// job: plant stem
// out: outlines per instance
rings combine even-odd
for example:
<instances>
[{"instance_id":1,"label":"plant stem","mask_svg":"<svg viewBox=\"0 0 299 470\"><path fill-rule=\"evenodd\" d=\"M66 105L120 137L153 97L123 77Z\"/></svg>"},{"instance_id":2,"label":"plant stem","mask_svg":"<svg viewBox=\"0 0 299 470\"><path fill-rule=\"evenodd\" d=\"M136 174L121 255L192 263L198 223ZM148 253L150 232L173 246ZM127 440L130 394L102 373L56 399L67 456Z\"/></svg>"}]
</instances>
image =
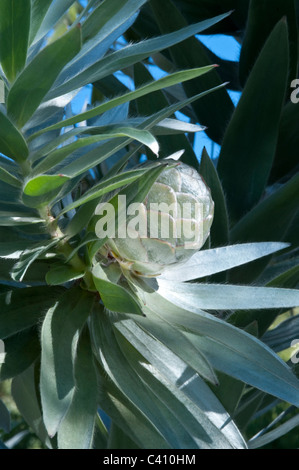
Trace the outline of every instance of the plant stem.
<instances>
[{"instance_id":1,"label":"plant stem","mask_svg":"<svg viewBox=\"0 0 299 470\"><path fill-rule=\"evenodd\" d=\"M51 215L50 210L48 206L44 206L37 209L40 217L44 220L45 224L45 228L48 234L54 239L60 239L56 247L57 252L63 255L68 264L74 268L77 271L83 275L83 281L87 289L92 291L96 291L93 281L92 275L87 265L77 253L76 253L70 258L73 251L73 248L65 238L65 236L58 226L58 221ZM29 177L31 170L31 164L27 161L23 161L20 165L24 178Z\"/></svg>"}]
</instances>

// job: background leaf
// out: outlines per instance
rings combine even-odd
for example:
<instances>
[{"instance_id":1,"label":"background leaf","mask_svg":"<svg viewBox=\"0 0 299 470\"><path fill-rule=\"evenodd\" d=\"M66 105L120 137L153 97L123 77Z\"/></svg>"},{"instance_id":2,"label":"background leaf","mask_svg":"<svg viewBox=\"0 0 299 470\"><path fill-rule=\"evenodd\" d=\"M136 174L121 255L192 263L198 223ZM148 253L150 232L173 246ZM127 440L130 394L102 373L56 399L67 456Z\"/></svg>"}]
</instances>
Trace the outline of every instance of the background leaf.
<instances>
[{"instance_id":1,"label":"background leaf","mask_svg":"<svg viewBox=\"0 0 299 470\"><path fill-rule=\"evenodd\" d=\"M228 214L224 192L215 167L204 147L202 154L200 165L200 173L211 191L211 193L214 203L214 218L210 233L211 246L221 246L227 244L229 240L228 227L229 227Z\"/></svg>"},{"instance_id":2,"label":"background leaf","mask_svg":"<svg viewBox=\"0 0 299 470\"><path fill-rule=\"evenodd\" d=\"M74 366L75 389L70 406L59 428L58 435L58 445L60 449L88 449L92 447L93 440L95 429L95 423L97 408L97 380L95 370L93 363L93 356L90 345L89 336L86 331L81 334L79 339Z\"/></svg>"},{"instance_id":3,"label":"background leaf","mask_svg":"<svg viewBox=\"0 0 299 470\"><path fill-rule=\"evenodd\" d=\"M299 175L295 175L291 180L271 194L262 201L235 225L231 232L231 242L261 241L270 240L274 233L276 240L287 240L286 236L288 228L295 216L297 211L299 199ZM246 271L241 267L230 273L230 281L234 283L237 278L239 282L250 282L258 276L268 263L268 258L257 262L246 268Z\"/></svg>"},{"instance_id":4,"label":"background leaf","mask_svg":"<svg viewBox=\"0 0 299 470\"><path fill-rule=\"evenodd\" d=\"M287 0L284 2L277 0L273 0L270 9L267 0L251 0L248 13L248 19L245 36L243 41L240 58L240 77L242 84L244 84L267 38L278 21L284 16L287 22L290 47L290 64L289 79L292 80L297 76L298 64L298 36L296 20L295 7L296 0Z\"/></svg>"},{"instance_id":5,"label":"background leaf","mask_svg":"<svg viewBox=\"0 0 299 470\"><path fill-rule=\"evenodd\" d=\"M69 60L79 52L81 45L81 29L77 27L72 29L58 40L44 48L27 66L14 83L9 93L7 103L8 113L17 126L21 127L27 122L39 105L53 84L58 74ZM38 83L39 87L32 87L33 82Z\"/></svg>"},{"instance_id":6,"label":"background leaf","mask_svg":"<svg viewBox=\"0 0 299 470\"><path fill-rule=\"evenodd\" d=\"M31 0L23 0L20 2L17 0L2 0L1 4L0 33L0 59L1 65L6 76L10 82L14 81L17 75L21 72L24 67L26 62L30 25Z\"/></svg>"},{"instance_id":7,"label":"background leaf","mask_svg":"<svg viewBox=\"0 0 299 470\"><path fill-rule=\"evenodd\" d=\"M43 323L41 336L42 348L40 385L41 389L41 397L44 423L50 436L55 435L63 418L67 412L72 399L74 384L73 369L79 332L83 327L93 304L93 296L78 289L74 288L67 291L59 300L54 307L49 310Z\"/></svg>"},{"instance_id":8,"label":"background leaf","mask_svg":"<svg viewBox=\"0 0 299 470\"><path fill-rule=\"evenodd\" d=\"M226 197L232 224L254 206L261 198L268 180L275 153L280 117L285 96L288 72L288 39L286 23L282 20L275 28L266 43L247 81L246 86L225 135L217 167ZM258 120L256 116L256 109L259 109ZM263 81L259 78L263 76ZM252 123L249 127L248 122Z\"/></svg>"},{"instance_id":9,"label":"background leaf","mask_svg":"<svg viewBox=\"0 0 299 470\"><path fill-rule=\"evenodd\" d=\"M10 416L9 412L1 399L0 401L0 429L1 429L8 433L10 429Z\"/></svg>"},{"instance_id":10,"label":"background leaf","mask_svg":"<svg viewBox=\"0 0 299 470\"><path fill-rule=\"evenodd\" d=\"M44 0L42 3L38 0L31 0L31 13L30 32L29 43L31 44L49 8L52 2L52 0Z\"/></svg>"},{"instance_id":11,"label":"background leaf","mask_svg":"<svg viewBox=\"0 0 299 470\"><path fill-rule=\"evenodd\" d=\"M46 430L43 421L40 406L38 389L36 385L35 372L35 367L31 365L31 367L13 379L12 384L12 396L19 410L26 421L31 427L37 435L47 446L51 448L51 444Z\"/></svg>"},{"instance_id":12,"label":"background leaf","mask_svg":"<svg viewBox=\"0 0 299 470\"><path fill-rule=\"evenodd\" d=\"M6 354L4 363L0 365L0 381L10 379L20 374L30 367L33 362L39 357L40 351L40 343L36 329L28 329L18 333L5 339L5 350Z\"/></svg>"},{"instance_id":13,"label":"background leaf","mask_svg":"<svg viewBox=\"0 0 299 470\"><path fill-rule=\"evenodd\" d=\"M227 122L230 118L234 108L233 104L226 90L223 88L213 95L205 97L200 105L196 104L193 106L199 122L208 128L206 132L212 140L221 144ZM170 52L172 59L177 67L184 68L191 65L195 67L209 65L210 61L200 43L197 39L192 38L175 47L170 48ZM167 0L162 3L158 0L151 0L150 4L162 33L168 33L182 27L186 26L186 22L180 12L170 0ZM213 87L219 85L221 81L216 70L213 71L208 78L202 77L201 79L183 85L185 91L188 97L195 95L212 86ZM219 113L211 115L209 110L217 108Z\"/></svg>"},{"instance_id":14,"label":"background leaf","mask_svg":"<svg viewBox=\"0 0 299 470\"><path fill-rule=\"evenodd\" d=\"M28 147L26 142L22 135L16 128L10 120L0 110L0 152L7 156L11 158L19 163L26 159L29 153Z\"/></svg>"}]
</instances>

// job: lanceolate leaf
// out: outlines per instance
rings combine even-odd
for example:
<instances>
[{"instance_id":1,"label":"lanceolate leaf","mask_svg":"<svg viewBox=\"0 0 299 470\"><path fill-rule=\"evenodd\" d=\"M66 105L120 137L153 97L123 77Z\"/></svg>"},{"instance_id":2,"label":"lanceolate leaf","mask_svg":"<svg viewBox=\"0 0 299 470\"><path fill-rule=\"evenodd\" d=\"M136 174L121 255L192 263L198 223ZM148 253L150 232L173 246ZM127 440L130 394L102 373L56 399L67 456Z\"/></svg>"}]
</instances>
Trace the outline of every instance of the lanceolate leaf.
<instances>
[{"instance_id":1,"label":"lanceolate leaf","mask_svg":"<svg viewBox=\"0 0 299 470\"><path fill-rule=\"evenodd\" d=\"M19 163L26 159L29 153L26 141L20 132L16 128L6 115L0 112L0 152L14 160Z\"/></svg>"},{"instance_id":2,"label":"lanceolate leaf","mask_svg":"<svg viewBox=\"0 0 299 470\"><path fill-rule=\"evenodd\" d=\"M22 184L20 180L3 168L0 167L0 180L5 182L9 184L18 188L20 188Z\"/></svg>"},{"instance_id":3,"label":"lanceolate leaf","mask_svg":"<svg viewBox=\"0 0 299 470\"><path fill-rule=\"evenodd\" d=\"M130 293L123 287L114 283L109 280L100 264L99 264L94 267L93 272L93 279L96 287L106 308L112 311L126 313L135 313L141 315L143 315L142 311L139 304Z\"/></svg>"},{"instance_id":4,"label":"lanceolate leaf","mask_svg":"<svg viewBox=\"0 0 299 470\"><path fill-rule=\"evenodd\" d=\"M30 44L33 40L46 14L52 2L52 0L45 0L41 3L40 0L31 0L31 14L30 33L29 42Z\"/></svg>"},{"instance_id":5,"label":"lanceolate leaf","mask_svg":"<svg viewBox=\"0 0 299 470\"><path fill-rule=\"evenodd\" d=\"M26 60L30 25L30 19L31 1L29 0L2 0L1 4L0 27L0 61L4 72L10 82L13 82L16 77L22 70L25 65Z\"/></svg>"},{"instance_id":6,"label":"lanceolate leaf","mask_svg":"<svg viewBox=\"0 0 299 470\"><path fill-rule=\"evenodd\" d=\"M100 155L97 148L90 151L83 156L77 159L63 168L64 174L71 177L77 176L87 170L100 163L130 143L131 139L122 140L122 138L119 145L115 144L115 142L110 143L110 142L103 144ZM215 91L217 89L212 89L195 96L177 104L172 105L147 118L140 126L141 129L149 130L164 119L170 116L175 112L187 105L211 92Z\"/></svg>"},{"instance_id":7,"label":"lanceolate leaf","mask_svg":"<svg viewBox=\"0 0 299 470\"><path fill-rule=\"evenodd\" d=\"M140 318L134 318L135 323L153 336L193 369L201 376L217 386L218 380L213 370L205 357L199 353L177 328L168 322L164 322L152 312L148 312L145 308L146 317ZM181 345L178 351L177 344Z\"/></svg>"},{"instance_id":8,"label":"lanceolate leaf","mask_svg":"<svg viewBox=\"0 0 299 470\"><path fill-rule=\"evenodd\" d=\"M11 272L12 278L16 281L22 281L28 269L33 262L39 257L45 253L59 242L58 237L53 239L47 240L37 244L25 250L20 257L19 261L15 264Z\"/></svg>"},{"instance_id":9,"label":"lanceolate leaf","mask_svg":"<svg viewBox=\"0 0 299 470\"><path fill-rule=\"evenodd\" d=\"M20 412L28 424L45 445L51 448L51 444L43 422L40 406L38 389L36 385L35 377L36 375L34 366L32 366L12 380L12 395L17 406Z\"/></svg>"},{"instance_id":10,"label":"lanceolate leaf","mask_svg":"<svg viewBox=\"0 0 299 470\"><path fill-rule=\"evenodd\" d=\"M61 174L59 175L44 175L38 176L28 181L24 187L23 192L22 198L26 206L35 208L43 206L54 200L57 195L60 191L62 186L70 179Z\"/></svg>"},{"instance_id":11,"label":"lanceolate leaf","mask_svg":"<svg viewBox=\"0 0 299 470\"><path fill-rule=\"evenodd\" d=\"M119 70L134 64L148 57L154 53L178 43L189 37L201 32L208 27L220 21L229 14L225 14L184 28L178 31L145 41L140 43L134 44L108 55L96 62L81 73L67 81L62 85L55 88L47 95L49 100L91 82L99 80Z\"/></svg>"},{"instance_id":12,"label":"lanceolate leaf","mask_svg":"<svg viewBox=\"0 0 299 470\"><path fill-rule=\"evenodd\" d=\"M171 291L171 301L165 300L155 294L143 294L146 300L158 316L182 328L184 332L189 331L188 338L202 353L206 355L214 368L243 381L280 398L298 406L299 400L299 382L287 365L266 346L254 337L243 331L199 309L198 305L186 306L185 302L175 300ZM174 299L177 305L173 304Z\"/></svg>"},{"instance_id":13,"label":"lanceolate leaf","mask_svg":"<svg viewBox=\"0 0 299 470\"><path fill-rule=\"evenodd\" d=\"M133 15L147 0L127 0L120 2L117 0L112 0L108 1L105 1L96 7L83 24L82 31L84 40L90 39L97 34L97 38L98 40L98 31L102 40L111 32L111 29L115 29L119 27L119 25L123 23L133 16Z\"/></svg>"},{"instance_id":14,"label":"lanceolate leaf","mask_svg":"<svg viewBox=\"0 0 299 470\"><path fill-rule=\"evenodd\" d=\"M55 139L40 147L35 151L30 154L29 160L34 163L54 150L70 138L71 141L74 136L79 136L84 137L85 134L95 135L106 134L113 137L113 135L118 129L122 129L122 133L126 130L136 133L136 136L141 137L143 135L137 132L135 126L141 125L146 120L146 116L139 118L135 118L127 119L126 122L113 123L101 126L81 126L64 133ZM151 130L154 135L172 135L190 132L192 133L204 130L204 128L200 126L175 119L164 119ZM144 132L142 141L145 145L153 143L153 150L155 150L155 145L157 145L152 138ZM181 145L182 149L185 145ZM162 140L159 137L159 142ZM165 106L168 104L166 101ZM143 113L146 115L149 113Z\"/></svg>"},{"instance_id":15,"label":"lanceolate leaf","mask_svg":"<svg viewBox=\"0 0 299 470\"><path fill-rule=\"evenodd\" d=\"M0 212L0 226L5 226L9 227L10 226L19 226L24 225L39 224L45 222L41 219L36 217L27 217L22 213Z\"/></svg>"},{"instance_id":16,"label":"lanceolate leaf","mask_svg":"<svg viewBox=\"0 0 299 470\"><path fill-rule=\"evenodd\" d=\"M269 243L258 243L235 245L200 251L191 257L191 259L182 266L175 267L163 273L162 279L178 281L187 281L212 275L216 273L224 271L240 265L245 264L283 249L289 245L282 243Z\"/></svg>"},{"instance_id":17,"label":"lanceolate leaf","mask_svg":"<svg viewBox=\"0 0 299 470\"><path fill-rule=\"evenodd\" d=\"M6 338L39 323L46 309L50 308L64 291L62 288L40 287L28 287L25 289L14 289L0 295L0 338Z\"/></svg>"},{"instance_id":18,"label":"lanceolate leaf","mask_svg":"<svg viewBox=\"0 0 299 470\"><path fill-rule=\"evenodd\" d=\"M111 44L118 40L134 22L138 14L138 9L144 2L144 0L126 0L120 3L113 0L110 2L98 2L98 0L91 0L87 6L76 19L75 23L81 22L82 26L83 45L82 49L76 58L70 62L70 63L60 75L56 83L56 87L68 79L83 71L106 54ZM87 19L82 23L84 17ZM90 14L86 14L89 9Z\"/></svg>"},{"instance_id":19,"label":"lanceolate leaf","mask_svg":"<svg viewBox=\"0 0 299 470\"><path fill-rule=\"evenodd\" d=\"M68 61L79 52L81 45L81 36L80 27L72 28L72 29L58 40L44 48L27 66L14 83L9 93L7 103L8 113L16 123L18 127L22 127L28 120L38 107L42 100L53 84L58 74ZM33 87L32 83L38 83L39 87Z\"/></svg>"},{"instance_id":20,"label":"lanceolate leaf","mask_svg":"<svg viewBox=\"0 0 299 470\"><path fill-rule=\"evenodd\" d=\"M87 137L82 138L70 144L56 150L55 150L42 160L34 169L34 173L35 175L46 172L54 167L61 162L65 158L77 149L105 140L124 137L129 137L143 143L153 150L157 155L159 147L157 140L153 137L151 133L145 130L141 130L132 128L124 128L115 129L110 133Z\"/></svg>"},{"instance_id":21,"label":"lanceolate leaf","mask_svg":"<svg viewBox=\"0 0 299 470\"><path fill-rule=\"evenodd\" d=\"M42 22L42 23L34 40L35 43L42 38L43 38L46 33L54 27L68 9L74 2L74 0L60 0L58 4L55 2L51 2ZM42 12L44 11L45 7L41 8L39 4L39 11ZM43 4L44 3L49 0L43 0Z\"/></svg>"},{"instance_id":22,"label":"lanceolate leaf","mask_svg":"<svg viewBox=\"0 0 299 470\"><path fill-rule=\"evenodd\" d=\"M44 321L41 334L42 349L41 370L41 396L44 420L49 435L52 436L57 432L61 421L65 415L71 402L75 384L73 374L73 368L79 334L91 310L94 299L94 297L78 288L74 288L67 291L59 300L54 307L49 310Z\"/></svg>"},{"instance_id":23,"label":"lanceolate leaf","mask_svg":"<svg viewBox=\"0 0 299 470\"><path fill-rule=\"evenodd\" d=\"M282 2L279 0L272 0L270 9L267 0L251 0L248 15L248 19L246 31L242 47L240 59L240 77L242 84L244 84L267 38L276 24L282 17L286 17L288 28L290 47L290 70L289 77L291 81L297 76L298 56L298 38L295 7L296 0L287 0Z\"/></svg>"},{"instance_id":24,"label":"lanceolate leaf","mask_svg":"<svg viewBox=\"0 0 299 470\"><path fill-rule=\"evenodd\" d=\"M80 279L84 274L85 273L81 271L81 272L68 265L63 265L55 267L54 267L47 272L46 277L46 282L50 285L60 285L73 280Z\"/></svg>"},{"instance_id":25,"label":"lanceolate leaf","mask_svg":"<svg viewBox=\"0 0 299 470\"><path fill-rule=\"evenodd\" d=\"M0 379L1 381L13 378L26 370L36 359L40 353L40 344L38 336L37 329L30 329L18 333L15 335L5 339L5 360L3 364L0 364Z\"/></svg>"},{"instance_id":26,"label":"lanceolate leaf","mask_svg":"<svg viewBox=\"0 0 299 470\"><path fill-rule=\"evenodd\" d=\"M162 136L159 138L160 148L160 158L164 158L177 151L178 148L185 149L182 159L180 160L196 168L198 164L197 158L189 141L185 135L181 135L179 136L173 136L171 139L167 136ZM140 115L146 116L165 108L169 104L165 95L162 90L155 91L155 93L141 97L137 100L136 104ZM152 76L144 65L139 63L134 66L134 78L135 86L138 87L152 79ZM151 158L152 154L147 156ZM173 123L177 122L175 119ZM188 132L187 128L185 132Z\"/></svg>"},{"instance_id":27,"label":"lanceolate leaf","mask_svg":"<svg viewBox=\"0 0 299 470\"><path fill-rule=\"evenodd\" d=\"M283 436L293 429L299 426L299 414L290 419L286 422L282 424L277 428L262 435L256 437L249 442L249 448L254 449L259 448L274 441L280 437Z\"/></svg>"},{"instance_id":28,"label":"lanceolate leaf","mask_svg":"<svg viewBox=\"0 0 299 470\"><path fill-rule=\"evenodd\" d=\"M244 217L239 222L231 231L231 242L250 241L269 241L275 233L276 240L282 240L290 223L294 217L298 208L299 200L299 175L296 175L287 183L266 198Z\"/></svg>"},{"instance_id":29,"label":"lanceolate leaf","mask_svg":"<svg viewBox=\"0 0 299 470\"><path fill-rule=\"evenodd\" d=\"M154 391L154 399L157 404L162 410L167 425L164 430L165 436L172 448L199 448L203 449L214 448L230 448L232 447L228 441L209 421L204 413L173 384L169 377L163 375L158 368L146 363L142 355L137 353L129 343L116 335L123 352L131 366L138 374L140 378L150 390ZM211 440L206 439L207 434L206 429L209 429L209 434ZM180 370L177 374L181 380ZM168 372L171 377L172 370ZM172 430L170 433L168 427ZM188 374L188 371L184 370Z\"/></svg>"},{"instance_id":30,"label":"lanceolate leaf","mask_svg":"<svg viewBox=\"0 0 299 470\"><path fill-rule=\"evenodd\" d=\"M226 440L234 447L244 447L245 444L239 432L233 422L229 420L228 415L225 417L226 412L213 394L192 369L187 367L181 360L162 344L158 342L141 329L132 320L126 320L122 321L115 321L114 326L128 341L128 342L118 341L124 351L128 350L126 357L131 357L131 362L145 380L146 372L151 372L163 385L168 382L167 386L169 390L187 409L193 408L193 416L197 422L190 422L190 426L187 426L186 419L182 419L183 409L177 409L176 415L181 421L197 444L201 441L201 434L198 426L205 428L207 425L205 418L199 410L214 409L216 417L206 415L213 425L223 432L223 439L212 427L209 432L213 437L213 445L219 446L219 448L228 446ZM132 352L130 355L128 346L129 342L151 365L147 365L143 360L144 370L134 361ZM207 443L201 444L204 448L210 445ZM159 387L156 387L155 392L159 395ZM158 373L153 370L153 368L157 369ZM163 393L160 387L160 393ZM171 400L171 394L168 399ZM159 379L159 372L161 375Z\"/></svg>"},{"instance_id":31,"label":"lanceolate leaf","mask_svg":"<svg viewBox=\"0 0 299 470\"><path fill-rule=\"evenodd\" d=\"M46 175L44 176L40 176L30 180L25 184L23 191L25 195L33 197L40 196L45 194L63 185L68 178L67 178L62 175L58 176L52 175Z\"/></svg>"},{"instance_id":32,"label":"lanceolate leaf","mask_svg":"<svg viewBox=\"0 0 299 470\"><path fill-rule=\"evenodd\" d=\"M202 103L194 103L193 107L199 122L207 127L207 133L211 139L221 144L224 133L228 122L234 110L233 104L226 90L221 88L218 93L205 97ZM206 54L199 41L195 38L191 38L186 41L170 49L171 56L175 65L180 68L184 68L191 65L195 67L202 66L206 66L210 64L210 59ZM158 0L151 0L150 3L162 33L167 33L185 27L187 23L183 16L173 3L169 0L162 1ZM221 80L215 68L212 73L205 77L183 84L184 90L189 97L199 93L205 89L210 87L214 87L220 84ZM209 111L218 108L218 113L211 112Z\"/></svg>"},{"instance_id":33,"label":"lanceolate leaf","mask_svg":"<svg viewBox=\"0 0 299 470\"><path fill-rule=\"evenodd\" d=\"M200 172L211 191L212 196L215 206L213 223L211 228L210 237L212 246L219 246L226 245L229 239L228 228L229 223L225 197L216 169L205 148L204 147L200 165Z\"/></svg>"},{"instance_id":34,"label":"lanceolate leaf","mask_svg":"<svg viewBox=\"0 0 299 470\"><path fill-rule=\"evenodd\" d=\"M105 370L113 381L155 426L170 445L174 448L195 448L215 445L206 441L206 433L201 426L193 416L192 407L188 398L184 399L180 393L175 394L168 381L168 388L152 367L150 366L151 378L146 370L146 363L142 377L138 365L142 358L134 352L133 348L128 343L129 354L121 349L106 315L101 317L98 315L93 317L93 328L94 342L99 360L103 363ZM198 410L198 414L201 414L201 425L212 426L206 416ZM196 427L197 423L197 433L193 437L191 429ZM221 447L230 447L224 439ZM219 432L217 444L221 442L220 434Z\"/></svg>"},{"instance_id":35,"label":"lanceolate leaf","mask_svg":"<svg viewBox=\"0 0 299 470\"><path fill-rule=\"evenodd\" d=\"M71 403L66 415L61 424L58 431L58 445L60 449L88 449L92 447L95 428L95 424L97 409L97 397L98 393L97 386L97 380L89 336L87 331L83 331L79 339L74 366L74 374L75 388Z\"/></svg>"},{"instance_id":36,"label":"lanceolate leaf","mask_svg":"<svg viewBox=\"0 0 299 470\"><path fill-rule=\"evenodd\" d=\"M135 181L144 174L148 170L144 169L137 170L133 170L114 176L103 181L95 185L87 192L80 198L73 203L67 206L61 211L60 215L61 215L73 209L99 197L121 187L131 183Z\"/></svg>"},{"instance_id":37,"label":"lanceolate leaf","mask_svg":"<svg viewBox=\"0 0 299 470\"><path fill-rule=\"evenodd\" d=\"M281 119L275 158L271 172L271 181L274 182L289 174L296 171L296 167L298 164L298 157L297 150L299 146L299 135L297 131L297 124L299 120L299 108L298 103L293 103L290 101L284 108Z\"/></svg>"},{"instance_id":38,"label":"lanceolate leaf","mask_svg":"<svg viewBox=\"0 0 299 470\"><path fill-rule=\"evenodd\" d=\"M256 287L208 284L195 284L181 283L170 281L158 280L159 288L159 292L166 298L180 305L184 304L186 309L191 308L196 305L198 309L217 310L251 309L270 308L290 308L299 306L299 291L291 289L283 289Z\"/></svg>"},{"instance_id":39,"label":"lanceolate leaf","mask_svg":"<svg viewBox=\"0 0 299 470\"><path fill-rule=\"evenodd\" d=\"M286 23L282 20L275 28L265 45L247 81L246 86L225 135L219 159L218 170L226 196L228 207L232 222L236 221L256 204L262 195L268 180L276 148L280 117L285 96L288 73L288 37ZM263 81L259 78L263 76Z\"/></svg>"},{"instance_id":40,"label":"lanceolate leaf","mask_svg":"<svg viewBox=\"0 0 299 470\"><path fill-rule=\"evenodd\" d=\"M133 402L129 400L121 390L113 383L99 364L97 362L97 374L99 390L99 405L126 434L138 445L145 448L154 449L169 449L170 447L162 437L152 423L146 419L144 415Z\"/></svg>"},{"instance_id":41,"label":"lanceolate leaf","mask_svg":"<svg viewBox=\"0 0 299 470\"><path fill-rule=\"evenodd\" d=\"M141 412L141 419L146 423L149 421L157 430L163 441L163 434L170 437L169 428L167 421L168 416L163 413L164 409L160 403L156 403L153 392L143 384L137 374L131 367L122 353L118 345L110 323L105 314L99 310L93 312L92 320L93 324L92 330L93 342L97 358L104 368L104 372L125 397Z\"/></svg>"},{"instance_id":42,"label":"lanceolate leaf","mask_svg":"<svg viewBox=\"0 0 299 470\"><path fill-rule=\"evenodd\" d=\"M43 129L32 136L31 139L36 137L41 133L71 125L93 118L113 108L148 94L166 87L168 87L199 76L212 70L213 66L203 67L194 69L190 69L174 73L151 82L140 87L135 90L113 98L87 111L80 113L73 117L68 118Z\"/></svg>"}]
</instances>

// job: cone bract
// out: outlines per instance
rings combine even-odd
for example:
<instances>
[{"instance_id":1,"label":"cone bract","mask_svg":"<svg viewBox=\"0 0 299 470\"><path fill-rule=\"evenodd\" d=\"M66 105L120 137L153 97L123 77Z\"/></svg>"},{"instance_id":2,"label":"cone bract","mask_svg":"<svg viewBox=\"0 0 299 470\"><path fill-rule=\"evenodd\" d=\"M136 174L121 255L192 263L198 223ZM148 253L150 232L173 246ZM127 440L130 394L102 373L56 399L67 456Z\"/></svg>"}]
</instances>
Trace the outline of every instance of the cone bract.
<instances>
[{"instance_id":1,"label":"cone bract","mask_svg":"<svg viewBox=\"0 0 299 470\"><path fill-rule=\"evenodd\" d=\"M126 238L120 238L118 234L106 244L106 248L111 255L116 258L123 267L143 276L157 276L165 269L186 261L202 247L209 235L211 225L213 220L214 206L210 191L202 178L194 168L180 162L174 167L167 167L160 175L152 187L142 204L138 205L138 219L135 214L127 216L126 223Z\"/></svg>"}]
</instances>

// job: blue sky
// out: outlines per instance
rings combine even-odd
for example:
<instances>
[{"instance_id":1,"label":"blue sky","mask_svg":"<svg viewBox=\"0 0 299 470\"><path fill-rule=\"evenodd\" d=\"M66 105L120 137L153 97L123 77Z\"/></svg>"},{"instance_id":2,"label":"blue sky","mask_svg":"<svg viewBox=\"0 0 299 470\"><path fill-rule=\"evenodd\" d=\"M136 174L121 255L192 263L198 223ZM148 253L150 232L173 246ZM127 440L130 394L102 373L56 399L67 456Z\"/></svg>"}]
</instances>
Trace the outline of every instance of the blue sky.
<instances>
[{"instance_id":1,"label":"blue sky","mask_svg":"<svg viewBox=\"0 0 299 470\"><path fill-rule=\"evenodd\" d=\"M214 53L221 58L225 60L239 61L240 52L241 48L240 44L233 38L229 36L221 35L198 35L197 37L201 40L203 44L207 47ZM195 151L198 157L200 155L202 150L203 146L206 146L208 152L212 159L218 158L220 150L220 146L212 142L203 131L196 134L195 143ZM237 105L240 98L240 92L235 92L230 90L228 85L228 91L235 106Z\"/></svg>"}]
</instances>

